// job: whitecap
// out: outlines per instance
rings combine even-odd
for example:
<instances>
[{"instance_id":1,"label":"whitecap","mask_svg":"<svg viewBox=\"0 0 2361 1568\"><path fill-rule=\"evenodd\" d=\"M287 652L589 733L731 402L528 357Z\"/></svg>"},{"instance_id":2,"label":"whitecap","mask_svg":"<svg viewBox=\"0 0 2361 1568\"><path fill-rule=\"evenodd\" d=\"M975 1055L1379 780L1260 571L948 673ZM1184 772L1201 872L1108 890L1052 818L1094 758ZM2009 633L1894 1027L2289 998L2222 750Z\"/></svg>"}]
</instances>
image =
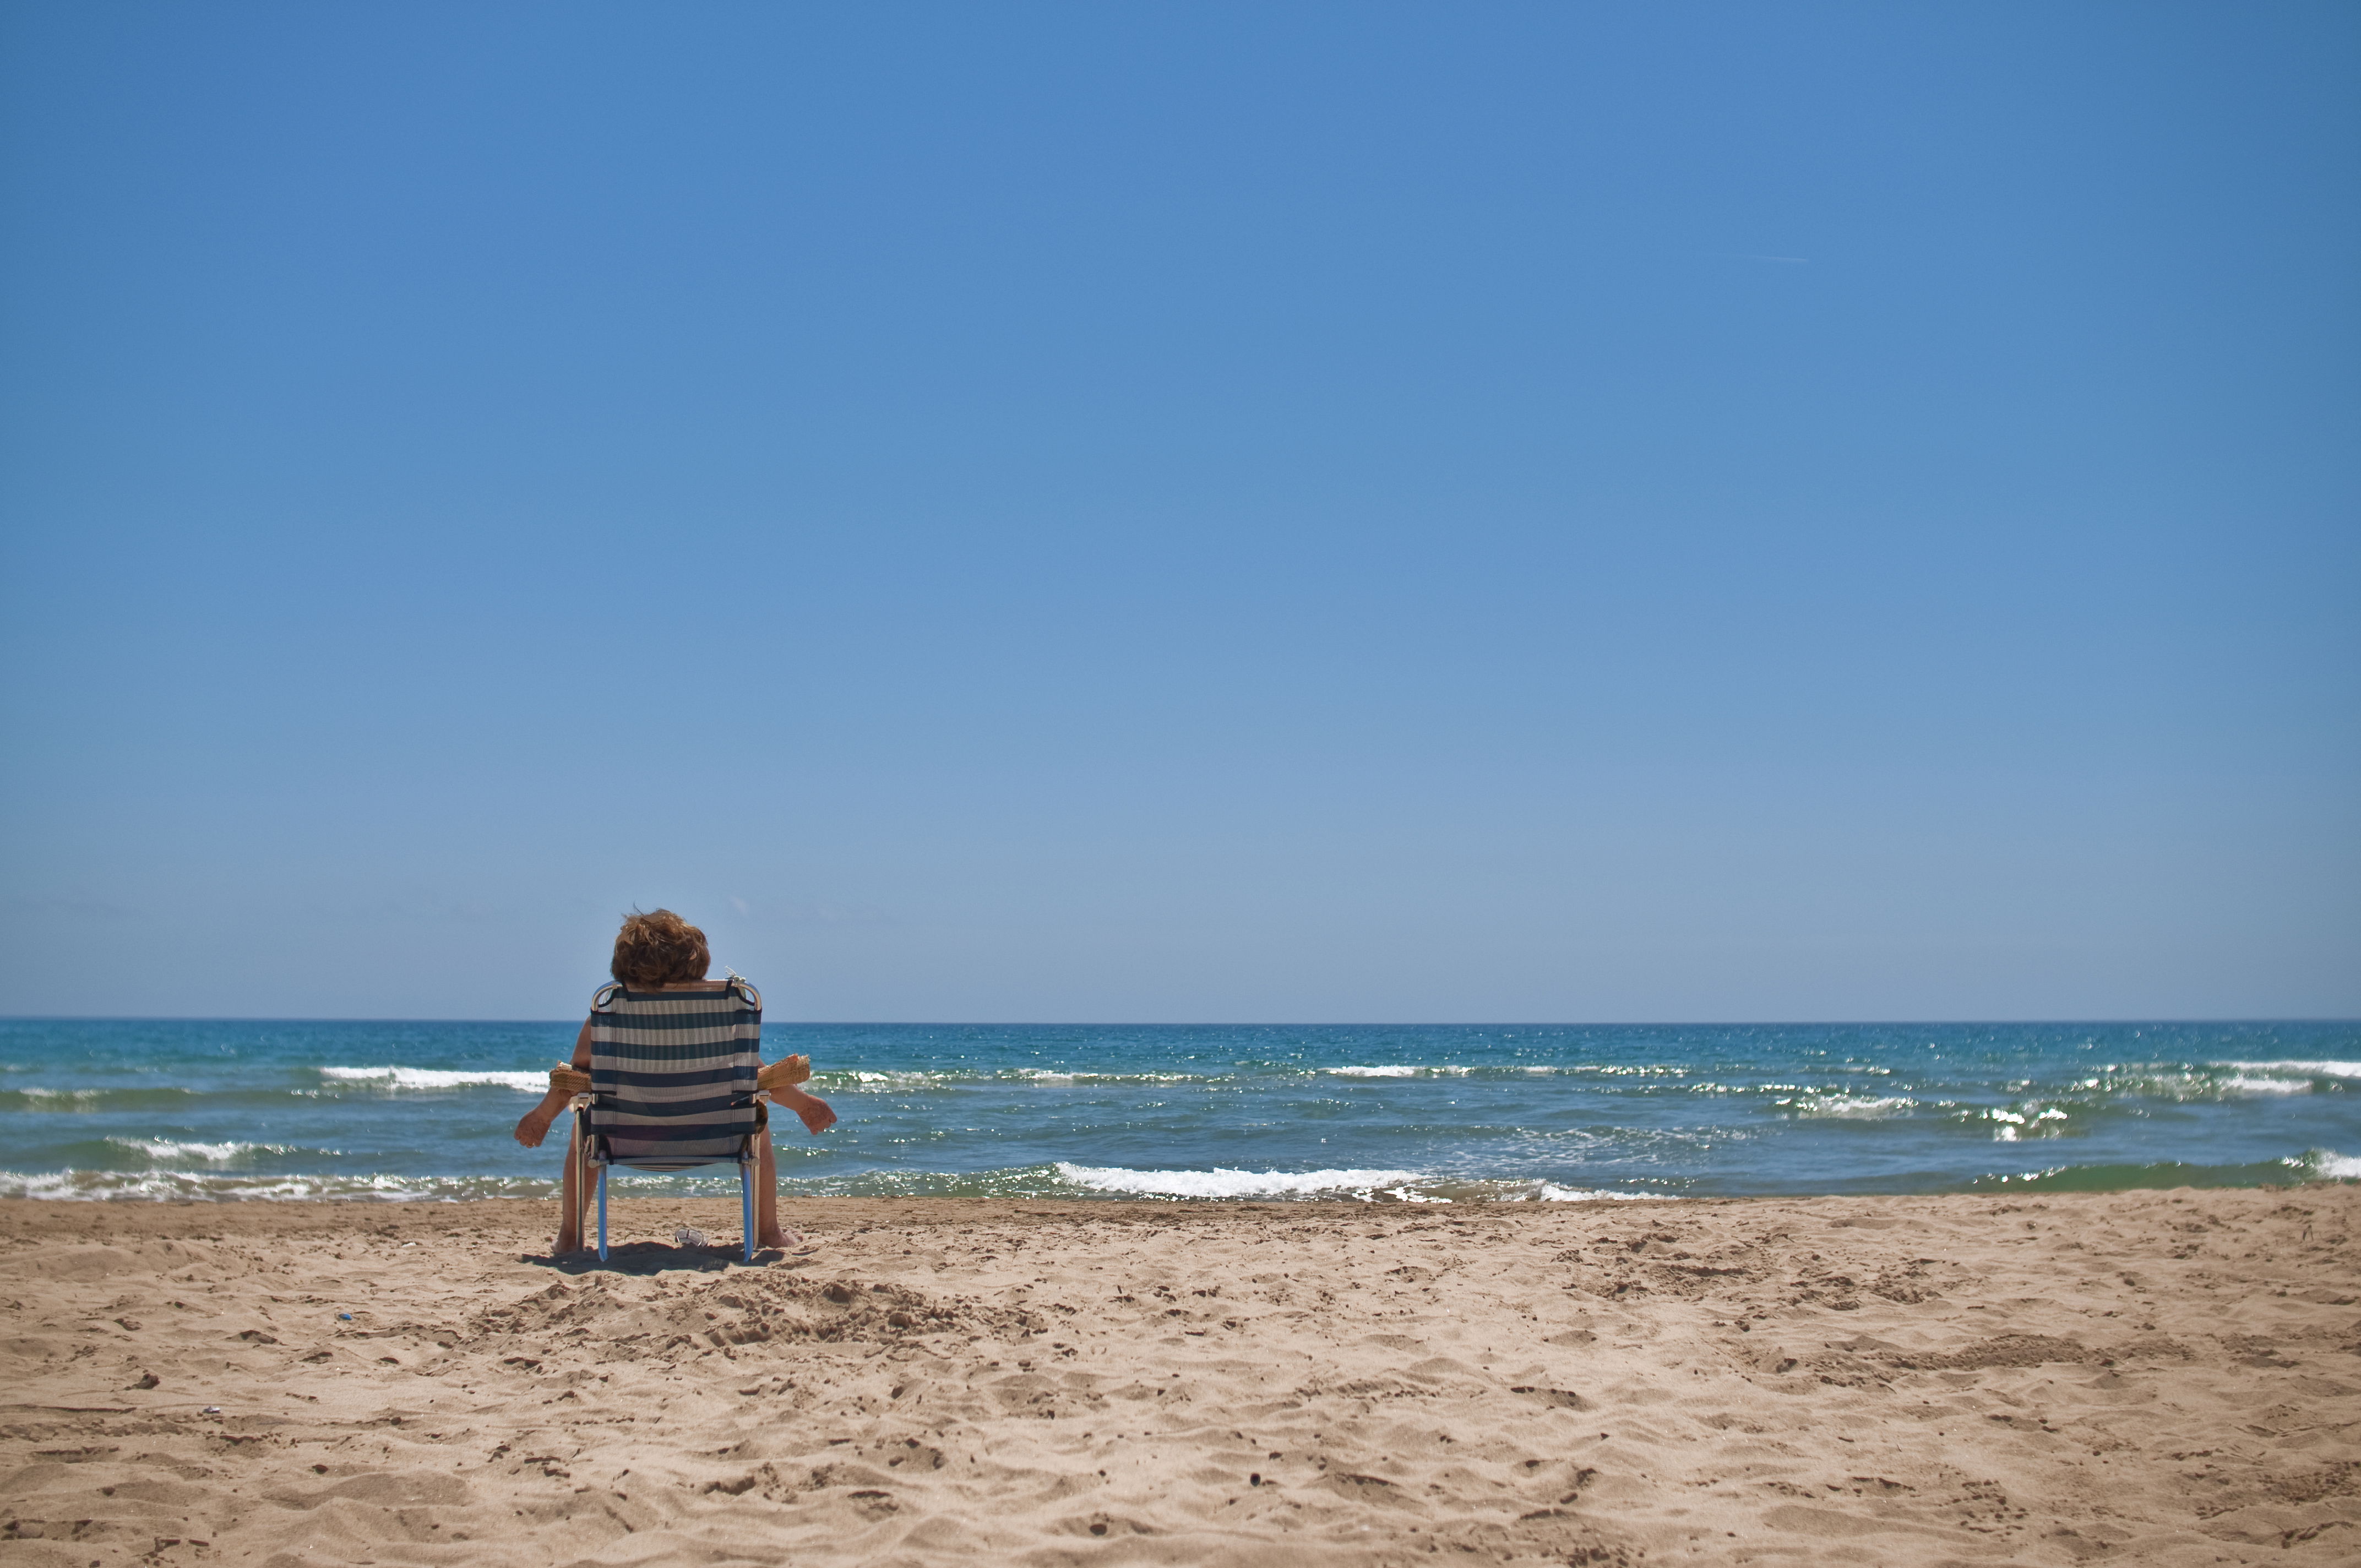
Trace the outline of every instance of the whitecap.
<instances>
[{"instance_id":1,"label":"whitecap","mask_svg":"<svg viewBox=\"0 0 2361 1568\"><path fill-rule=\"evenodd\" d=\"M192 1160L221 1164L264 1146L251 1143L235 1142L208 1143L111 1136L105 1141L128 1148L137 1149L156 1160Z\"/></svg>"},{"instance_id":2,"label":"whitecap","mask_svg":"<svg viewBox=\"0 0 2361 1568\"><path fill-rule=\"evenodd\" d=\"M2312 1085L2308 1080L2288 1079L2268 1079L2239 1075L2222 1081L2218 1086L2222 1091L2256 1094L2298 1094L2311 1092Z\"/></svg>"},{"instance_id":3,"label":"whitecap","mask_svg":"<svg viewBox=\"0 0 2361 1568\"><path fill-rule=\"evenodd\" d=\"M1806 1096L1776 1102L1792 1109L1796 1115L1814 1118L1875 1119L1902 1114L1916 1107L1918 1102L1908 1096L1878 1096L1836 1093Z\"/></svg>"},{"instance_id":4,"label":"whitecap","mask_svg":"<svg viewBox=\"0 0 2361 1568\"><path fill-rule=\"evenodd\" d=\"M318 1069L323 1078L333 1081L378 1084L399 1090L433 1090L488 1086L535 1091L547 1090L549 1080L547 1070L516 1071L468 1069L448 1070L391 1066L375 1067L324 1067Z\"/></svg>"},{"instance_id":5,"label":"whitecap","mask_svg":"<svg viewBox=\"0 0 2361 1568\"><path fill-rule=\"evenodd\" d=\"M1671 1195L1651 1192L1631 1192L1592 1189L1571 1189L1543 1180L1529 1196L1531 1201L1668 1201Z\"/></svg>"},{"instance_id":6,"label":"whitecap","mask_svg":"<svg viewBox=\"0 0 2361 1568\"><path fill-rule=\"evenodd\" d=\"M1474 1070L1471 1067L1459 1065L1430 1066L1389 1064L1370 1066L1340 1066L1321 1069L1328 1075L1342 1077L1380 1079L1411 1078L1427 1075L1443 1076L1466 1076Z\"/></svg>"},{"instance_id":7,"label":"whitecap","mask_svg":"<svg viewBox=\"0 0 2361 1568\"><path fill-rule=\"evenodd\" d=\"M2301 1162L2323 1178L2334 1179L2361 1179L2361 1157L2343 1156L2323 1148L2311 1151Z\"/></svg>"},{"instance_id":8,"label":"whitecap","mask_svg":"<svg viewBox=\"0 0 2361 1568\"><path fill-rule=\"evenodd\" d=\"M1169 1072L1106 1072L1080 1069L1035 1068L1017 1069L1004 1075L1024 1082L1061 1086L1078 1084L1103 1085L1147 1085L1210 1081L1202 1075Z\"/></svg>"},{"instance_id":9,"label":"whitecap","mask_svg":"<svg viewBox=\"0 0 2361 1568\"><path fill-rule=\"evenodd\" d=\"M1303 1172L1252 1171L1219 1168L1209 1170L1142 1170L1121 1168L1088 1168L1060 1160L1054 1168L1064 1180L1095 1190L1174 1197L1228 1198L1366 1191L1393 1188L1420 1179L1419 1172L1384 1169L1324 1169Z\"/></svg>"},{"instance_id":10,"label":"whitecap","mask_svg":"<svg viewBox=\"0 0 2361 1568\"><path fill-rule=\"evenodd\" d=\"M2361 1061L2312 1060L2287 1060L2283 1061L2224 1061L2211 1065L2244 1070L2299 1074L2310 1077L2350 1079L2361 1078Z\"/></svg>"}]
</instances>

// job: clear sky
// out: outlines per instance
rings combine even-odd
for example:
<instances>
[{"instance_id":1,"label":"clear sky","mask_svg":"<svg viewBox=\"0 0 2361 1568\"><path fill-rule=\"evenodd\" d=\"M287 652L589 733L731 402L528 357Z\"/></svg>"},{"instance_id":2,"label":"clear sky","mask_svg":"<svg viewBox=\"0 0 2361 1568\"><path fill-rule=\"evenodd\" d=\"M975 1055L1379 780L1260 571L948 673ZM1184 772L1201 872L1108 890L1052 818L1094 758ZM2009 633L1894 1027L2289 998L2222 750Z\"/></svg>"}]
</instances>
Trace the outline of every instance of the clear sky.
<instances>
[{"instance_id":1,"label":"clear sky","mask_svg":"<svg viewBox=\"0 0 2361 1568\"><path fill-rule=\"evenodd\" d=\"M1538 1021L2361 1015L2361 10L2350 5L0 5L1 1013L558 1018L579 1011L629 906L680 908L784 1017L900 1020Z\"/></svg>"}]
</instances>

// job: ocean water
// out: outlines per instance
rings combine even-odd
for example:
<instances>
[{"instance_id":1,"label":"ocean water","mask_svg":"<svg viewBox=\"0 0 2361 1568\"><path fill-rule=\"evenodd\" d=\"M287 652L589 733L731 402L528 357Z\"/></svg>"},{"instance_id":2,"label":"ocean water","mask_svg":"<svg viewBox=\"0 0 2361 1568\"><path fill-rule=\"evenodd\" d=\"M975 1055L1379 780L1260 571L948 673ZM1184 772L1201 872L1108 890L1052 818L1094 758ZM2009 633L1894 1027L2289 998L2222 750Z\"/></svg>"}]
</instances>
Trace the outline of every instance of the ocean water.
<instances>
[{"instance_id":1,"label":"ocean water","mask_svg":"<svg viewBox=\"0 0 2361 1568\"><path fill-rule=\"evenodd\" d=\"M766 1025L766 1058L804 1051L841 1123L817 1139L775 1115L782 1184L791 1192L1150 1198L1344 1198L1404 1201L2105 1189L2361 1179L2361 1023L1290 1027ZM562 1140L523 1150L510 1136L579 1024L0 1020L0 1195L73 1199L456 1199L553 1193ZM736 1179L717 1174L621 1179L626 1190L727 1190Z\"/></svg>"}]
</instances>

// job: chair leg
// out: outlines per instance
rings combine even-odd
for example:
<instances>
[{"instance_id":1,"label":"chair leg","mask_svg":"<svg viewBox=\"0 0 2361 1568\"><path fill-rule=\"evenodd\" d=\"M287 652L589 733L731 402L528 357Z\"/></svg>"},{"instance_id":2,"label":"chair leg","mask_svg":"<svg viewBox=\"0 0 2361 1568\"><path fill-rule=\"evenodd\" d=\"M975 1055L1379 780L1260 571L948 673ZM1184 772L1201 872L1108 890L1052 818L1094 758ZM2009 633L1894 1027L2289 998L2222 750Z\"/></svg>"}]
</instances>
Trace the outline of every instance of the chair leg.
<instances>
[{"instance_id":1,"label":"chair leg","mask_svg":"<svg viewBox=\"0 0 2361 1568\"><path fill-rule=\"evenodd\" d=\"M740 1163L741 1179L741 1212L744 1262L751 1265L754 1262L755 1247L754 1217L753 1165L741 1158Z\"/></svg>"},{"instance_id":2,"label":"chair leg","mask_svg":"<svg viewBox=\"0 0 2361 1568\"><path fill-rule=\"evenodd\" d=\"M598 1167L598 1255L602 1263L609 1259L607 1183L609 1167L602 1163Z\"/></svg>"},{"instance_id":3,"label":"chair leg","mask_svg":"<svg viewBox=\"0 0 2361 1568\"><path fill-rule=\"evenodd\" d=\"M574 1186L573 1196L573 1233L580 1245L590 1208L590 1168L588 1157L589 1146L585 1114L577 1109L573 1115L574 1133L573 1163Z\"/></svg>"}]
</instances>

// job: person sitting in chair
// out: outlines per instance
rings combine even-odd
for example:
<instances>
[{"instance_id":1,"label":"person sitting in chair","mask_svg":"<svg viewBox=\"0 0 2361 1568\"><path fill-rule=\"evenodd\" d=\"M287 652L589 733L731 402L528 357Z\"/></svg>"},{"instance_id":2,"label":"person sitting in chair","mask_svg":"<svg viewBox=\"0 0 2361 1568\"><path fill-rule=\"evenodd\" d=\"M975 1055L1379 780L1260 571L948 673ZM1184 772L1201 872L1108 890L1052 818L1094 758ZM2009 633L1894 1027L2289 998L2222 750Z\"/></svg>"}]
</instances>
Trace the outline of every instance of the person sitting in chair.
<instances>
[{"instance_id":1,"label":"person sitting in chair","mask_svg":"<svg viewBox=\"0 0 2361 1568\"><path fill-rule=\"evenodd\" d=\"M705 979L710 958L704 933L674 912L661 909L626 917L617 938L609 970L616 983L600 988L575 1046L570 1066L553 1069L551 1090L516 1125L514 1135L524 1147L539 1147L559 1113L591 1088L595 1047L610 1044L631 1023L683 1014L676 1003L710 996L714 1006L695 1013L702 1034L727 1036L717 1043L699 1039L697 1044L739 1058L738 1080L759 1060L760 996L738 976L719 982ZM753 1088L795 1113L812 1134L821 1133L838 1119L828 1104L794 1086L810 1077L807 1058L796 1054L758 1069ZM777 1222L774 1162L765 1106L752 1104L756 1151L757 1245L782 1249L793 1245ZM555 1251L562 1255L582 1248L583 1141L571 1139L564 1173L563 1212ZM644 1125L608 1128L612 1145L664 1155L663 1138L674 1132L661 1121L650 1118ZM741 1123L746 1117L746 1098L728 1102ZM698 1163L699 1147L683 1146L688 1163Z\"/></svg>"}]
</instances>

